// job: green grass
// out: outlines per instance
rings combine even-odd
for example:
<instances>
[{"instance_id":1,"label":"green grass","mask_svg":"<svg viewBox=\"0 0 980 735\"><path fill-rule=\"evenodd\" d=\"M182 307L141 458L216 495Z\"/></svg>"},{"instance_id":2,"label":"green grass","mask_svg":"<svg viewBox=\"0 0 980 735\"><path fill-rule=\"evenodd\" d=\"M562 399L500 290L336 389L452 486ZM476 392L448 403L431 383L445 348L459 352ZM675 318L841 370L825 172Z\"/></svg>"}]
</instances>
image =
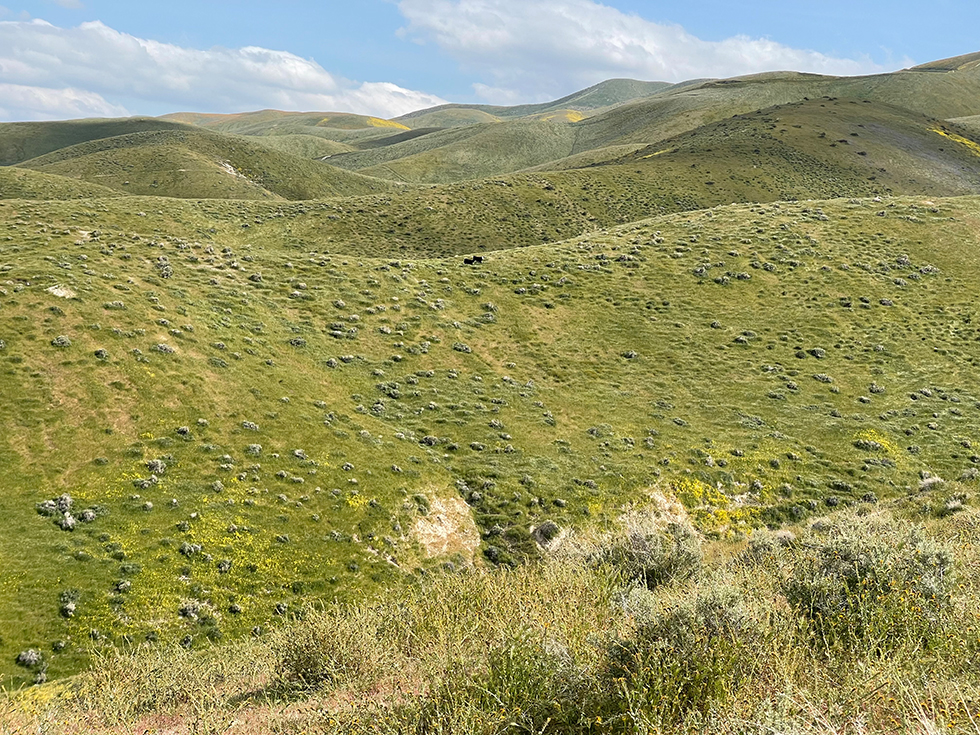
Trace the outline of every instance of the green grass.
<instances>
[{"instance_id":1,"label":"green grass","mask_svg":"<svg viewBox=\"0 0 980 735\"><path fill-rule=\"evenodd\" d=\"M464 266L459 259L402 260L330 253L241 230L241 203L215 202L116 217L120 203L149 208L147 199L59 204L10 202L0 205L4 251L0 308L4 403L6 491L0 499L5 537L17 540L18 553L5 552L1 661L63 639L70 645L50 660L52 678L77 670L84 663L91 630L124 647L153 631L165 642L239 636L312 598L356 596L406 580L427 561L413 528L432 502L465 499L483 536L482 557L507 565L538 554L528 527L549 519L563 527L609 523L659 482L682 499L702 533L723 537L817 513L830 495L845 503L873 493L886 498L917 488L923 469L953 481L973 466L970 440L980 429L973 384L977 227L980 202L970 198L741 205L642 222L560 244L497 252L481 267ZM35 511L35 504L68 492L82 509L102 505L109 512L67 534ZM167 467L158 484L139 490L132 482L151 476L146 461L163 457ZM60 616L58 595L69 588L81 591L76 616ZM178 613L189 598L207 604L195 621ZM211 561L178 553L184 542L202 544ZM23 682L23 671L5 662L8 682ZM54 285L74 291L68 299L47 292ZM51 345L60 334L70 338L70 348ZM216 565L224 557L234 562L226 575ZM165 279L161 255L174 271ZM125 578L131 591L112 591Z\"/></svg>"},{"instance_id":2,"label":"green grass","mask_svg":"<svg viewBox=\"0 0 980 735\"><path fill-rule=\"evenodd\" d=\"M393 190L391 184L272 149L244 137L236 137L199 130L138 133L102 139L71 146L19 164L22 167L96 183L128 194L191 198L267 199L308 199L331 196L349 196Z\"/></svg>"},{"instance_id":3,"label":"green grass","mask_svg":"<svg viewBox=\"0 0 980 735\"><path fill-rule=\"evenodd\" d=\"M0 718L16 733L52 727L63 733L106 733L166 726L170 732L453 733L539 733L776 732L813 733L976 732L978 681L975 666L978 615L977 516L975 508L941 517L921 501L943 502L932 492L878 509L866 505L779 536L758 532L746 542L703 544L706 560L687 576L646 587L600 559L603 548L654 536L667 520L653 508L634 509L632 526L607 535L569 537L541 563L512 570L442 570L382 598L314 607L260 639L191 652L175 647L143 647L132 655L107 652L90 672L67 684L0 699ZM801 586L840 598L836 623L864 635L845 644L826 636L826 623L796 601ZM841 557L861 559L853 569L834 561Z\"/></svg>"},{"instance_id":4,"label":"green grass","mask_svg":"<svg viewBox=\"0 0 980 735\"><path fill-rule=\"evenodd\" d=\"M671 86L662 82L645 82L627 79L611 79L551 102L513 106L471 105L450 104L413 112L395 119L413 128L428 126L453 127L542 115L567 110L588 112L618 105L639 98L650 96Z\"/></svg>"},{"instance_id":5,"label":"green grass","mask_svg":"<svg viewBox=\"0 0 980 735\"><path fill-rule=\"evenodd\" d=\"M170 130L188 130L187 125L151 118L130 118L126 119L102 119L46 122L0 123L0 166L13 165L70 146L94 140L139 132Z\"/></svg>"},{"instance_id":6,"label":"green grass","mask_svg":"<svg viewBox=\"0 0 980 735\"><path fill-rule=\"evenodd\" d=\"M504 124L490 124L474 128L454 129L445 133L432 134L408 143L363 153L339 157L339 165L343 166L352 159L360 165L374 158L382 162L359 169L365 174L410 183L446 183L469 179L477 179L508 173L567 156L572 152L574 133L568 123L552 121L521 121ZM461 142L444 144L416 153L409 153L413 144L424 149L450 136L459 138L463 133L467 136Z\"/></svg>"},{"instance_id":7,"label":"green grass","mask_svg":"<svg viewBox=\"0 0 980 735\"><path fill-rule=\"evenodd\" d=\"M348 152L353 149L348 145L313 135L299 134L276 135L256 136L255 142L273 149L306 159L322 158Z\"/></svg>"},{"instance_id":8,"label":"green grass","mask_svg":"<svg viewBox=\"0 0 980 735\"><path fill-rule=\"evenodd\" d=\"M0 198L7 199L46 200L85 199L118 196L117 192L107 187L71 179L65 177L9 167L0 167Z\"/></svg>"}]
</instances>

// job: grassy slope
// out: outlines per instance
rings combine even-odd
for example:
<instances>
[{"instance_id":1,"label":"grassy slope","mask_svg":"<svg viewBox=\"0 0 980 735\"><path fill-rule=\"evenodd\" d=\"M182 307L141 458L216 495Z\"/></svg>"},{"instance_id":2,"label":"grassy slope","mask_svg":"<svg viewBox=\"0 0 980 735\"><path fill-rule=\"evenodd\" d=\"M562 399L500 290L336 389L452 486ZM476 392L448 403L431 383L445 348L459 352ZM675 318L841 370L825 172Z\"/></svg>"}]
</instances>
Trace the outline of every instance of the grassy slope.
<instances>
[{"instance_id":1,"label":"grassy slope","mask_svg":"<svg viewBox=\"0 0 980 735\"><path fill-rule=\"evenodd\" d=\"M214 226L225 237L266 244L288 241L314 248L322 246L354 256L439 256L553 242L592 230L663 213L710 207L737 201L760 201L900 193L940 196L976 191L977 158L967 146L931 132L938 122L903 114L889 107L812 102L718 124L672 141L670 145L619 163L576 170L508 176L490 180L408 190L345 201L297 204L157 202L150 204L123 201L104 204L118 221L136 223L135 211L148 206L173 218L202 223L187 230L191 237ZM205 226L208 211L220 212L221 221Z\"/></svg>"},{"instance_id":2,"label":"grassy slope","mask_svg":"<svg viewBox=\"0 0 980 735\"><path fill-rule=\"evenodd\" d=\"M139 133L93 141L69 147L20 164L24 167L90 181L133 195L148 194L186 198L233 198L252 199L269 198L306 199L330 196L356 195L388 190L391 184L276 151L245 138L219 134L200 130Z\"/></svg>"},{"instance_id":3,"label":"grassy slope","mask_svg":"<svg viewBox=\"0 0 980 735\"><path fill-rule=\"evenodd\" d=\"M705 180L735 175L731 170L750 162L762 169L809 169L814 179L828 181L837 178L867 179L890 191L941 192L946 195L980 192L980 144L969 138L967 130L943 121L922 117L894 107L869 102L816 100L777 107L705 126L694 131L629 154L620 163L656 159L658 164L690 162Z\"/></svg>"},{"instance_id":4,"label":"grassy slope","mask_svg":"<svg viewBox=\"0 0 980 735\"><path fill-rule=\"evenodd\" d=\"M187 125L151 118L130 118L126 119L87 120L47 122L0 123L0 166L13 165L62 148L93 140L139 132L167 130L187 130Z\"/></svg>"},{"instance_id":5,"label":"grassy slope","mask_svg":"<svg viewBox=\"0 0 980 735\"><path fill-rule=\"evenodd\" d=\"M107 187L46 173L9 167L0 167L0 199L58 200L107 197L118 196L117 192Z\"/></svg>"},{"instance_id":6,"label":"grassy slope","mask_svg":"<svg viewBox=\"0 0 980 735\"><path fill-rule=\"evenodd\" d=\"M256 112L233 114L211 114L179 113L165 116L160 120L174 120L190 122L215 132L251 136L310 135L337 142L348 143L387 137L398 130L405 129L403 125L380 119L344 113L300 113L266 110Z\"/></svg>"},{"instance_id":7,"label":"grassy slope","mask_svg":"<svg viewBox=\"0 0 980 735\"><path fill-rule=\"evenodd\" d=\"M462 140L360 169L366 174L413 183L446 183L503 174L567 156L571 152L575 134L567 123L552 121L522 121L465 129L461 132L473 132ZM422 144L431 144L438 133L418 140ZM390 148L377 151L381 158L394 153Z\"/></svg>"},{"instance_id":8,"label":"grassy slope","mask_svg":"<svg viewBox=\"0 0 980 735\"><path fill-rule=\"evenodd\" d=\"M942 118L980 111L980 70L970 69L943 73L910 71L872 77L840 78L780 73L678 86L637 101L624 104L577 123L555 120L493 123L456 128L385 147L339 156L334 162L340 166L399 181L442 183L497 175L527 168L562 169L609 160L604 148L660 142L702 126L762 108L829 96L901 107L916 113ZM416 123L434 121L419 117Z\"/></svg>"},{"instance_id":9,"label":"grassy slope","mask_svg":"<svg viewBox=\"0 0 980 735\"><path fill-rule=\"evenodd\" d=\"M974 135L980 135L980 115L976 115L959 118L955 118L951 119L951 122L964 128Z\"/></svg>"},{"instance_id":10,"label":"grassy slope","mask_svg":"<svg viewBox=\"0 0 980 735\"><path fill-rule=\"evenodd\" d=\"M245 735L285 731L338 735L431 732L460 735L520 732L603 735L675 732L729 735L734 732L828 733L974 733L980 688L974 658L975 622L980 615L980 565L977 509L962 505L963 485L950 483L880 506L863 503L776 535L763 532L742 543L701 543L703 562L694 554L672 559L652 544L609 564L588 563L590 552L615 561L618 554L660 537L671 512L654 504L630 512L618 533L560 539L547 562L512 570L446 570L381 598L311 610L258 639L192 652L175 647L145 647L132 655L108 655L75 681L28 690L0 699L0 720L15 732L45 731L55 722L64 735L118 734L162 728L174 735L219 731ZM787 578L804 581L815 557L824 559L823 590L836 590L835 582L858 576L863 584L844 589L842 611L830 639L818 635ZM647 589L632 573L631 564L675 571L674 581ZM860 571L831 561L845 553ZM850 645L839 642L841 628L858 638ZM683 551L693 552L697 544L688 537ZM884 590L877 582L892 573Z\"/></svg>"},{"instance_id":11,"label":"grassy slope","mask_svg":"<svg viewBox=\"0 0 980 735\"><path fill-rule=\"evenodd\" d=\"M827 96L860 100L867 99L943 119L980 113L980 69L972 68L961 72L937 73L907 71L867 77L839 78L789 73L777 73L707 82L626 104L576 124L577 136L576 153L606 145L644 142L653 143L722 119L772 106Z\"/></svg>"},{"instance_id":12,"label":"grassy slope","mask_svg":"<svg viewBox=\"0 0 980 735\"><path fill-rule=\"evenodd\" d=\"M395 119L412 127L429 126L440 126L447 127L541 115L568 110L589 111L616 105L638 98L654 94L672 85L661 82L648 82L626 79L611 79L551 102L513 106L449 104L414 112Z\"/></svg>"},{"instance_id":13,"label":"grassy slope","mask_svg":"<svg viewBox=\"0 0 980 735\"><path fill-rule=\"evenodd\" d=\"M669 483L707 534L810 514L829 494L846 499L903 493L924 469L952 479L973 465L966 441L980 432L980 396L975 392L979 199L921 199L738 206L662 218L556 245L495 253L478 269L452 259L408 262L329 254L330 246L243 232L239 223L259 204L214 202L184 209L134 200L149 216L117 215L114 200L70 204L0 203L4 256L0 269L0 385L14 399L2 405L4 486L0 506L4 537L18 539L17 553L4 552L0 661L10 662L19 650L63 639L70 646L52 660L52 677L74 670L92 630L116 642L155 630L166 640L238 635L306 597L344 595L401 578L423 558L410 531L426 501L463 496L500 561L534 553L527 526L545 517L566 524L603 523L657 481ZM34 503L70 492L80 508L102 505L109 513L67 534L34 512ZM144 462L162 456L168 467L159 485L136 490L132 480L150 476ZM77 614L70 621L58 616L58 593L72 587L82 591ZM197 620L179 617L178 610L190 598L209 604ZM178 554L182 541L201 543L212 559ZM57 284L77 294L68 300L45 291ZM161 279L161 255L172 265L173 277ZM59 334L71 337L68 349L50 345ZM222 557L234 562L228 575L215 568ZM129 593L112 592L122 578L132 582ZM252 442L263 445L260 457L244 453ZM153 350L160 342L174 346L173 355Z\"/></svg>"},{"instance_id":14,"label":"grassy slope","mask_svg":"<svg viewBox=\"0 0 980 735\"><path fill-rule=\"evenodd\" d=\"M316 135L300 134L286 134L278 135L255 136L255 142L278 151L307 159L322 158L352 151L352 147L344 143L330 140Z\"/></svg>"}]
</instances>

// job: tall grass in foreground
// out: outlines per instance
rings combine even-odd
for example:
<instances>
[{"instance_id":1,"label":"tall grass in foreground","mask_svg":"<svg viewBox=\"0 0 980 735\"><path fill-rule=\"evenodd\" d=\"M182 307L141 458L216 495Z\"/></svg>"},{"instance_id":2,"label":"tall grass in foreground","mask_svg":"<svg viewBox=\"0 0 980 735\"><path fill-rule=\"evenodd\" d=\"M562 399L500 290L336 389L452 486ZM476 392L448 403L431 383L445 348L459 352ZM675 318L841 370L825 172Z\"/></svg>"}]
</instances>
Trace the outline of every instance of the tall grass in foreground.
<instances>
[{"instance_id":1,"label":"tall grass in foreground","mask_svg":"<svg viewBox=\"0 0 980 735\"><path fill-rule=\"evenodd\" d=\"M930 532L881 512L866 515L840 514L824 529L796 537L758 535L748 547L702 556L693 536L682 528L632 523L623 534L588 543L571 539L545 563L511 570L473 570L429 578L387 601L316 608L262 639L201 653L148 649L133 656L109 657L29 716L6 701L8 720L30 732L438 733L819 733L980 732L978 648L980 514L968 511L933 523Z\"/></svg>"}]
</instances>

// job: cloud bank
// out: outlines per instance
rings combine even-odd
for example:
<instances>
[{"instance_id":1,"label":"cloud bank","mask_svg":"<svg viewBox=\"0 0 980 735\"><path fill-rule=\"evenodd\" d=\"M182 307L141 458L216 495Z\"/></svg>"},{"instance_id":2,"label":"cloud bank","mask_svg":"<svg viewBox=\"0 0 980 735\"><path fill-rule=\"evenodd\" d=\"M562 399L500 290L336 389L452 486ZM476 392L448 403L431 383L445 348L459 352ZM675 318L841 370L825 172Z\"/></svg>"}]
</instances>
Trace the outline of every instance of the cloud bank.
<instances>
[{"instance_id":1,"label":"cloud bank","mask_svg":"<svg viewBox=\"0 0 980 735\"><path fill-rule=\"evenodd\" d=\"M445 102L441 98L383 82L355 83L332 75L315 62L287 52L255 47L199 50L140 38L116 31L100 22L85 23L75 28L61 28L39 20L27 22L0 21L0 118L7 120L54 119L94 116L118 116L132 113L149 114L177 111L233 112L268 108L346 112L391 117Z\"/></svg>"},{"instance_id":2,"label":"cloud bank","mask_svg":"<svg viewBox=\"0 0 980 735\"><path fill-rule=\"evenodd\" d=\"M788 70L840 75L853 75L885 71L868 59L839 59L813 51L796 49L765 39L737 36L718 42L703 41L676 25L656 23L589 0L398 0L398 7L408 22L401 35L425 43L433 43L457 60L463 69L484 79L473 87L477 95L491 102L507 104L519 101L551 99L609 78L624 77L676 82L707 77L728 77L773 70Z\"/></svg>"}]
</instances>

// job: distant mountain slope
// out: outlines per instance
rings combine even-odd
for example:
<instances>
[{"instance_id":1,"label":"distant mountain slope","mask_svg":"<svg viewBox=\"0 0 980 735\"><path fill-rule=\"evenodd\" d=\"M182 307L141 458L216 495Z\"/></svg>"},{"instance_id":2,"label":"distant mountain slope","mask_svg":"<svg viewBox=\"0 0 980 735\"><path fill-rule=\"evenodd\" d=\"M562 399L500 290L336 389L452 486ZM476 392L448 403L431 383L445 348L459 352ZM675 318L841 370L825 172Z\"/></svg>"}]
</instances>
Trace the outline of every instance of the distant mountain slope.
<instances>
[{"instance_id":1,"label":"distant mountain slope","mask_svg":"<svg viewBox=\"0 0 980 735\"><path fill-rule=\"evenodd\" d=\"M127 118L123 119L106 119L42 122L0 123L0 166L13 165L65 147L93 140L139 132L167 130L187 130L187 126L176 122L153 118Z\"/></svg>"},{"instance_id":2,"label":"distant mountain slope","mask_svg":"<svg viewBox=\"0 0 980 735\"><path fill-rule=\"evenodd\" d=\"M573 151L575 136L573 129L567 123L546 121L522 121L498 125L481 126L478 132L457 143L446 145L387 163L361 169L365 174L414 183L446 183L508 173L566 156Z\"/></svg>"},{"instance_id":3,"label":"distant mountain slope","mask_svg":"<svg viewBox=\"0 0 980 735\"><path fill-rule=\"evenodd\" d=\"M672 85L664 82L646 82L628 79L611 79L550 102L512 106L500 106L472 104L449 104L410 113L395 119L412 127L423 126L453 126L539 115L564 110L589 111L620 104L641 97L649 96Z\"/></svg>"},{"instance_id":4,"label":"distant mountain slope","mask_svg":"<svg viewBox=\"0 0 980 735\"><path fill-rule=\"evenodd\" d=\"M887 191L947 196L980 192L980 145L966 129L938 119L930 119L894 106L843 99L837 100L816 100L780 106L721 121L631 153L615 164L648 162L659 169L676 162L699 172L691 175L713 186L733 177L735 167L747 172L747 166L791 179L798 176L811 178L814 186L836 180L867 180ZM806 198L805 189L791 194L789 189L777 198Z\"/></svg>"},{"instance_id":5,"label":"distant mountain slope","mask_svg":"<svg viewBox=\"0 0 980 735\"><path fill-rule=\"evenodd\" d=\"M253 140L262 145L275 150L308 159L321 159L325 157L352 151L354 148L348 144L309 134L283 134L279 135L252 136Z\"/></svg>"},{"instance_id":6,"label":"distant mountain slope","mask_svg":"<svg viewBox=\"0 0 980 735\"><path fill-rule=\"evenodd\" d=\"M343 142L386 137L397 131L409 129L405 125L380 118L346 113L314 112L287 112L275 110L264 110L253 112L230 114L175 113L159 119L184 122L217 132L253 136L269 136L303 134Z\"/></svg>"},{"instance_id":7,"label":"distant mountain slope","mask_svg":"<svg viewBox=\"0 0 980 735\"><path fill-rule=\"evenodd\" d=\"M942 119L980 114L980 67L968 63L966 67L944 72L907 70L888 74L860 77L832 77L794 73L770 73L723 80L713 80L669 90L650 98L628 103L598 114L576 124L577 137L576 153L608 145L644 142L653 143L712 122L776 105L823 97L832 97L875 101Z\"/></svg>"},{"instance_id":8,"label":"distant mountain slope","mask_svg":"<svg viewBox=\"0 0 980 735\"><path fill-rule=\"evenodd\" d=\"M575 140L574 130L567 124L559 121L516 120L507 122L447 129L385 147L335 156L329 161L334 165L391 180L418 183L446 183L508 173L566 156L572 152Z\"/></svg>"},{"instance_id":9,"label":"distant mountain slope","mask_svg":"<svg viewBox=\"0 0 980 735\"><path fill-rule=\"evenodd\" d=\"M119 196L119 192L104 186L61 176L13 167L0 167L0 199L51 200L62 200L86 198L114 197Z\"/></svg>"},{"instance_id":10,"label":"distant mountain slope","mask_svg":"<svg viewBox=\"0 0 980 735\"><path fill-rule=\"evenodd\" d=\"M976 135L980 135L980 115L958 118L954 118L949 121Z\"/></svg>"},{"instance_id":11,"label":"distant mountain slope","mask_svg":"<svg viewBox=\"0 0 980 735\"><path fill-rule=\"evenodd\" d=\"M963 71L973 69L980 67L980 52L967 54L922 64L911 68L911 71Z\"/></svg>"},{"instance_id":12,"label":"distant mountain slope","mask_svg":"<svg viewBox=\"0 0 980 735\"><path fill-rule=\"evenodd\" d=\"M260 198L311 199L325 197L359 195L391 190L392 184L273 150L249 139L193 129L130 134L72 146L20 164L24 167L98 183L126 193L187 198Z\"/></svg>"}]
</instances>

